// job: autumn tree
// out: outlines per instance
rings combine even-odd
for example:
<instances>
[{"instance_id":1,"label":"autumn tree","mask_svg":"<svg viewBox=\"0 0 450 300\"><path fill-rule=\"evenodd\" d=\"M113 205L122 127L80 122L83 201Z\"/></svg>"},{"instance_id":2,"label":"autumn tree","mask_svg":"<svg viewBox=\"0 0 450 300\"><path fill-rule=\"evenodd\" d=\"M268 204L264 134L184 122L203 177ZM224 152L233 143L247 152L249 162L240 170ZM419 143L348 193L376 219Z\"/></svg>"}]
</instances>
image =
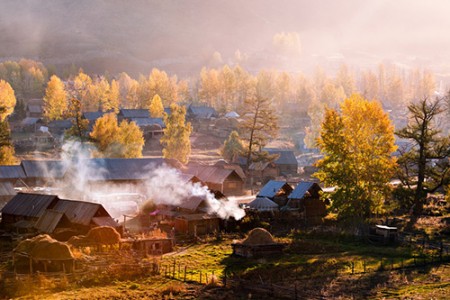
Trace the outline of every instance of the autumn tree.
<instances>
[{"instance_id":1,"label":"autumn tree","mask_svg":"<svg viewBox=\"0 0 450 300\"><path fill-rule=\"evenodd\" d=\"M43 117L50 121L63 119L65 111L66 111L68 106L67 99L67 93L65 89L64 83L55 75L53 75L48 83L43 101Z\"/></svg>"},{"instance_id":2,"label":"autumn tree","mask_svg":"<svg viewBox=\"0 0 450 300\"><path fill-rule=\"evenodd\" d=\"M317 143L324 156L317 164L319 171L314 175L328 186L335 186L337 190L331 195L332 201L332 207L336 209L340 218L351 218L355 221L369 217L371 213L380 212L387 192L387 184L391 178L396 164L394 159L391 155L395 148L394 127L378 102L366 100L359 95L354 94L340 105L340 113L335 108L326 110L319 138Z\"/></svg>"},{"instance_id":3,"label":"autumn tree","mask_svg":"<svg viewBox=\"0 0 450 300\"><path fill-rule=\"evenodd\" d=\"M14 91L9 83L3 80L0 80L0 120L3 121L14 111L14 108L16 104L16 100Z\"/></svg>"},{"instance_id":4,"label":"autumn tree","mask_svg":"<svg viewBox=\"0 0 450 300\"><path fill-rule=\"evenodd\" d=\"M244 147L242 142L237 131L232 131L220 150L220 153L224 159L231 162L234 161L243 153Z\"/></svg>"},{"instance_id":5,"label":"autumn tree","mask_svg":"<svg viewBox=\"0 0 450 300\"><path fill-rule=\"evenodd\" d=\"M255 95L247 98L244 103L243 110L241 114L243 120L240 124L240 130L242 138L246 145L245 154L247 159L246 168L247 169L253 161L260 159L265 156L261 149L269 142L267 141L276 136L278 132L278 120L274 110L269 99L265 97L257 91Z\"/></svg>"},{"instance_id":6,"label":"autumn tree","mask_svg":"<svg viewBox=\"0 0 450 300\"><path fill-rule=\"evenodd\" d=\"M66 138L73 138L78 140L82 143L88 140L89 120L83 118L82 104L80 99L73 97L69 101L69 105L65 115L66 118L71 119L72 127L68 129L65 133Z\"/></svg>"},{"instance_id":7,"label":"autumn tree","mask_svg":"<svg viewBox=\"0 0 450 300\"><path fill-rule=\"evenodd\" d=\"M117 118L114 113L109 113L98 119L97 120L90 135L91 138L97 146L98 152L96 155L105 157L128 158L133 158L142 157L142 151L144 143L143 133L134 122L129 123L125 120L118 125Z\"/></svg>"},{"instance_id":8,"label":"autumn tree","mask_svg":"<svg viewBox=\"0 0 450 300\"><path fill-rule=\"evenodd\" d=\"M166 128L164 130L164 134L160 141L163 146L163 154L164 158L176 159L185 165L188 162L191 151L190 135L192 131L191 123L185 121L186 111L185 107L172 104L170 107L170 115L166 113L163 114L164 123L166 124Z\"/></svg>"},{"instance_id":9,"label":"autumn tree","mask_svg":"<svg viewBox=\"0 0 450 300\"><path fill-rule=\"evenodd\" d=\"M422 210L425 198L427 193L431 193L450 182L450 167L448 159L450 155L450 136L444 136L436 123L437 117L445 112L445 107L442 105L443 99L438 98L433 101L425 98L416 103L413 103L408 106L409 116L409 121L407 126L396 132L397 136L411 142L410 146L406 148L400 148L401 155L398 162L400 166L398 175L404 185L409 189L414 191L414 213L419 214Z\"/></svg>"},{"instance_id":10,"label":"autumn tree","mask_svg":"<svg viewBox=\"0 0 450 300\"><path fill-rule=\"evenodd\" d=\"M151 118L160 118L163 116L164 110L164 109L161 98L156 94L153 98L150 104L149 110Z\"/></svg>"}]
</instances>

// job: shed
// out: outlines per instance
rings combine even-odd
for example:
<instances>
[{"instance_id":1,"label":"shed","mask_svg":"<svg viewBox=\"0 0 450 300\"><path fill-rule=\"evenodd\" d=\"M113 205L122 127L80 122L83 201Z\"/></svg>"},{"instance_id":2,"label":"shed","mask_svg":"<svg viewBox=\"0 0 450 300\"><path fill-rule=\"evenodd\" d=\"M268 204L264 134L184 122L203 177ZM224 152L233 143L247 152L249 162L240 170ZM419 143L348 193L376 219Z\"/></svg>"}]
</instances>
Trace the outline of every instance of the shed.
<instances>
[{"instance_id":1,"label":"shed","mask_svg":"<svg viewBox=\"0 0 450 300\"><path fill-rule=\"evenodd\" d=\"M285 181L281 181L271 180L265 185L264 185L257 195L257 197L266 197L273 201L281 207L285 205L287 205L286 204L288 200L288 196L293 190L293 188Z\"/></svg>"},{"instance_id":2,"label":"shed","mask_svg":"<svg viewBox=\"0 0 450 300\"><path fill-rule=\"evenodd\" d=\"M321 199L320 194L322 190L318 184L313 182L300 182L291 193L288 197L288 202L286 205L286 209L298 209L302 213L302 217L309 223L320 223L322 218L326 215L326 206L325 202Z\"/></svg>"}]
</instances>

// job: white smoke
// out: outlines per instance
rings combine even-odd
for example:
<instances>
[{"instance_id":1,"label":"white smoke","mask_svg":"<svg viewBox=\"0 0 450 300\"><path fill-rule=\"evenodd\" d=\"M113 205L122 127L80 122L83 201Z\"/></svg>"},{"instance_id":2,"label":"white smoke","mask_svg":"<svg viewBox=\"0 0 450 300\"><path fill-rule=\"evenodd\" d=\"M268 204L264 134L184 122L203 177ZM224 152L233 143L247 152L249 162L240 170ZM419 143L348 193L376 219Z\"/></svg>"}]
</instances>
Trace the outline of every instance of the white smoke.
<instances>
[{"instance_id":1,"label":"white smoke","mask_svg":"<svg viewBox=\"0 0 450 300\"><path fill-rule=\"evenodd\" d=\"M136 192L136 186L132 184L118 184L108 183L105 179L107 174L107 170L98 164L93 164L91 160L92 146L75 141L67 141L62 148L61 160L63 170L67 170L64 181L58 182L56 186L58 196L62 198L91 201L94 200L102 204L107 208L114 204L115 196L121 194L126 196L126 193ZM165 165L160 166L150 165L145 168L144 174L148 179L143 182L143 186L140 189L144 199L149 199L156 205L160 204L177 206L193 197L199 197L204 198L207 206L207 212L210 214L217 214L220 218L225 219L232 217L238 220L245 216L244 210L239 207L236 201L225 199L216 199L213 193L207 187L197 183L188 182L184 179L179 171ZM55 177L57 170L42 170L49 177ZM89 179L95 179L98 184L91 188L92 184ZM119 214L112 217L119 217ZM146 203L139 203L143 205Z\"/></svg>"}]
</instances>

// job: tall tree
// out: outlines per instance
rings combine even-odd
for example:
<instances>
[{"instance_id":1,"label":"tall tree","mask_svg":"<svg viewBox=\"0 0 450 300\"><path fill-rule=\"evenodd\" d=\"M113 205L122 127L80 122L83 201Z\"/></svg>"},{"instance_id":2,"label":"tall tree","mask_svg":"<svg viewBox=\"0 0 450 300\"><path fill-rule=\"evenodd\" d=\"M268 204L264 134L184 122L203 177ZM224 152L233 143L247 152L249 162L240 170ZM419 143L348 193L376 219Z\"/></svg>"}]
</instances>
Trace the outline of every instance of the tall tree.
<instances>
[{"instance_id":1,"label":"tall tree","mask_svg":"<svg viewBox=\"0 0 450 300\"><path fill-rule=\"evenodd\" d=\"M73 97L69 101L69 106L65 117L72 120L72 127L67 130L65 134L67 138L74 138L78 140L82 143L88 140L88 132L89 120L83 118L82 104L80 99Z\"/></svg>"},{"instance_id":2,"label":"tall tree","mask_svg":"<svg viewBox=\"0 0 450 300\"><path fill-rule=\"evenodd\" d=\"M267 144L269 140L277 135L278 131L278 121L270 100L257 93L256 95L249 97L244 101L244 105L242 113L243 120L240 124L240 130L242 138L246 143L246 153L247 163L246 167L247 171L251 163L261 157L262 153L262 148Z\"/></svg>"},{"instance_id":3,"label":"tall tree","mask_svg":"<svg viewBox=\"0 0 450 300\"><path fill-rule=\"evenodd\" d=\"M145 141L144 140L143 133L139 127L134 122L130 122L123 120L119 126L119 141L118 141L121 146L121 150L118 154L119 157L124 158L138 158L142 157L142 152Z\"/></svg>"},{"instance_id":4,"label":"tall tree","mask_svg":"<svg viewBox=\"0 0 450 300\"><path fill-rule=\"evenodd\" d=\"M118 141L118 136L119 128L117 122L117 116L113 113L109 113L97 119L95 124L90 135L92 139L97 146L98 150L103 153L114 152L113 147L117 147Z\"/></svg>"},{"instance_id":5,"label":"tall tree","mask_svg":"<svg viewBox=\"0 0 450 300\"><path fill-rule=\"evenodd\" d=\"M244 147L242 142L237 131L232 131L222 147L220 151L223 158L228 161L232 162L234 161L243 153Z\"/></svg>"},{"instance_id":6,"label":"tall tree","mask_svg":"<svg viewBox=\"0 0 450 300\"><path fill-rule=\"evenodd\" d=\"M150 104L149 110L151 118L159 118L163 117L164 109L161 98L156 94L153 98Z\"/></svg>"},{"instance_id":7,"label":"tall tree","mask_svg":"<svg viewBox=\"0 0 450 300\"><path fill-rule=\"evenodd\" d=\"M0 119L0 165L14 165L16 162L15 153L14 148L11 142L11 139L9 125L6 119ZM0 107L0 114L5 109Z\"/></svg>"},{"instance_id":8,"label":"tall tree","mask_svg":"<svg viewBox=\"0 0 450 300\"><path fill-rule=\"evenodd\" d=\"M9 83L3 80L0 80L0 120L3 121L14 111L14 108L16 104L16 100L15 96L14 91Z\"/></svg>"},{"instance_id":9,"label":"tall tree","mask_svg":"<svg viewBox=\"0 0 450 300\"><path fill-rule=\"evenodd\" d=\"M172 104L170 107L171 114L164 113L163 117L166 127L164 130L164 134L160 141L164 148L163 151L163 156L166 158L174 158L184 164L188 163L191 150L190 135L192 131L191 123L185 121L186 111L185 107Z\"/></svg>"},{"instance_id":10,"label":"tall tree","mask_svg":"<svg viewBox=\"0 0 450 300\"><path fill-rule=\"evenodd\" d=\"M413 103L408 106L409 114L409 124L396 133L398 137L411 141L412 145L407 149L400 149L402 152L399 162L400 166L398 175L403 180L403 184L411 189L415 184L414 203L414 213L419 214L422 210L426 194L436 191L439 187L444 186L450 182L450 167L448 159L450 155L450 136L443 136L436 123L437 117L446 110L442 104L443 99L437 99L432 101L425 98L416 103Z\"/></svg>"},{"instance_id":11,"label":"tall tree","mask_svg":"<svg viewBox=\"0 0 450 300\"><path fill-rule=\"evenodd\" d=\"M64 83L56 75L52 75L48 83L43 101L43 117L50 121L63 119L64 114L67 109L68 105L67 100L67 93L65 89Z\"/></svg>"},{"instance_id":12,"label":"tall tree","mask_svg":"<svg viewBox=\"0 0 450 300\"><path fill-rule=\"evenodd\" d=\"M325 115L319 139L317 143L324 156L317 164L319 171L314 175L328 186L336 186L336 190L332 195L332 206L338 211L339 217L344 218L349 217L361 220L373 213L381 210L387 187L395 166L395 160L391 155L395 148L394 128L386 114L379 103L374 101L370 102L358 95L353 95L340 105L341 113L334 109L327 109Z\"/></svg>"}]
</instances>

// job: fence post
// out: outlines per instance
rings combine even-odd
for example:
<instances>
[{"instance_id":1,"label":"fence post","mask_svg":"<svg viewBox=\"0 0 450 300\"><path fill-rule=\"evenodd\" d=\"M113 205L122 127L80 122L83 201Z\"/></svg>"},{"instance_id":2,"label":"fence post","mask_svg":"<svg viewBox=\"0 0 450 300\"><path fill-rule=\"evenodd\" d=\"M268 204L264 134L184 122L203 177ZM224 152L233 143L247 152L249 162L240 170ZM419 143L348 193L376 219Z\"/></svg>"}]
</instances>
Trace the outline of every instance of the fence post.
<instances>
[{"instance_id":1,"label":"fence post","mask_svg":"<svg viewBox=\"0 0 450 300\"><path fill-rule=\"evenodd\" d=\"M186 277L187 267L185 264L184 271L184 282L186 282Z\"/></svg>"},{"instance_id":2,"label":"fence post","mask_svg":"<svg viewBox=\"0 0 450 300\"><path fill-rule=\"evenodd\" d=\"M211 279L211 283L214 284L215 283L214 272L213 270L212 272Z\"/></svg>"},{"instance_id":3,"label":"fence post","mask_svg":"<svg viewBox=\"0 0 450 300\"><path fill-rule=\"evenodd\" d=\"M224 274L223 281L223 285L226 289L227 279L227 272L225 269Z\"/></svg>"},{"instance_id":4,"label":"fence post","mask_svg":"<svg viewBox=\"0 0 450 300\"><path fill-rule=\"evenodd\" d=\"M174 259L173 265L173 269L172 278L175 279L175 274L176 266L176 262Z\"/></svg>"},{"instance_id":5,"label":"fence post","mask_svg":"<svg viewBox=\"0 0 450 300\"><path fill-rule=\"evenodd\" d=\"M202 283L202 272L200 270L200 283Z\"/></svg>"},{"instance_id":6,"label":"fence post","mask_svg":"<svg viewBox=\"0 0 450 300\"><path fill-rule=\"evenodd\" d=\"M181 266L179 262L178 267L178 278L181 279Z\"/></svg>"},{"instance_id":7,"label":"fence post","mask_svg":"<svg viewBox=\"0 0 450 300\"><path fill-rule=\"evenodd\" d=\"M352 275L354 274L354 262L352 261L351 263L351 267Z\"/></svg>"}]
</instances>

